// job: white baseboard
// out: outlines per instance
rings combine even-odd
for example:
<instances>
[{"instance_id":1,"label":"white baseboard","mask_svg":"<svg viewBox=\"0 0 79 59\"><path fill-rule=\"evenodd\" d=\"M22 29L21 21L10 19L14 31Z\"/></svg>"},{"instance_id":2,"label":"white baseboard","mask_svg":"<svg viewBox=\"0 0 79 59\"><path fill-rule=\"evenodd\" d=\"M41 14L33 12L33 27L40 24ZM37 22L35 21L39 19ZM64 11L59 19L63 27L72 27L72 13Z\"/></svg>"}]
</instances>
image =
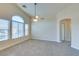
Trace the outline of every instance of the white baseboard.
<instances>
[{"instance_id":1,"label":"white baseboard","mask_svg":"<svg viewBox=\"0 0 79 59\"><path fill-rule=\"evenodd\" d=\"M73 48L79 50L79 47L72 45L70 46Z\"/></svg>"},{"instance_id":2,"label":"white baseboard","mask_svg":"<svg viewBox=\"0 0 79 59\"><path fill-rule=\"evenodd\" d=\"M58 40L55 42L62 43L60 42L62 41Z\"/></svg>"},{"instance_id":3,"label":"white baseboard","mask_svg":"<svg viewBox=\"0 0 79 59\"><path fill-rule=\"evenodd\" d=\"M49 41L57 41L55 40L51 40L39 39L33 38L34 40L38 40Z\"/></svg>"}]
</instances>

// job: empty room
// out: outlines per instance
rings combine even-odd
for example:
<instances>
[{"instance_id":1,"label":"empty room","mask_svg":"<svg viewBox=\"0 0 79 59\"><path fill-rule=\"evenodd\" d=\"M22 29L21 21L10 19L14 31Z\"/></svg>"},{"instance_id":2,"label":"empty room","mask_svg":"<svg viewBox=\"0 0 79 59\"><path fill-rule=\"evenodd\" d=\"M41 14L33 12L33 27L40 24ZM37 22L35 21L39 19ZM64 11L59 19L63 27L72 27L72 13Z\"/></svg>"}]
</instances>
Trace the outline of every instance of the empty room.
<instances>
[{"instance_id":1,"label":"empty room","mask_svg":"<svg viewBox=\"0 0 79 59\"><path fill-rule=\"evenodd\" d=\"M0 56L79 56L79 22L78 24L79 20L79 3L0 3Z\"/></svg>"}]
</instances>

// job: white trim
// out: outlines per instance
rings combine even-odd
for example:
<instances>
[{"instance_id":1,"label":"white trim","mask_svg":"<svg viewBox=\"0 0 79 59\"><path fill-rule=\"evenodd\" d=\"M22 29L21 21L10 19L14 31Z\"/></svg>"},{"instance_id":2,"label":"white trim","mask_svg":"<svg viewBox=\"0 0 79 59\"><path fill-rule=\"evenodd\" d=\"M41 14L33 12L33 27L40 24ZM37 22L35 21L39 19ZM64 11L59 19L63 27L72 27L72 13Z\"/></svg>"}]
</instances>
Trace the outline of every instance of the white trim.
<instances>
[{"instance_id":1,"label":"white trim","mask_svg":"<svg viewBox=\"0 0 79 59\"><path fill-rule=\"evenodd\" d=\"M79 50L79 47L72 45L70 46L73 48Z\"/></svg>"},{"instance_id":2,"label":"white trim","mask_svg":"<svg viewBox=\"0 0 79 59\"><path fill-rule=\"evenodd\" d=\"M60 42L62 41L58 40L55 42L62 43Z\"/></svg>"},{"instance_id":3,"label":"white trim","mask_svg":"<svg viewBox=\"0 0 79 59\"><path fill-rule=\"evenodd\" d=\"M48 40L40 39L36 39L32 38L34 40L38 40L45 41L49 41L52 42L50 41L54 42L58 42L54 40Z\"/></svg>"}]
</instances>

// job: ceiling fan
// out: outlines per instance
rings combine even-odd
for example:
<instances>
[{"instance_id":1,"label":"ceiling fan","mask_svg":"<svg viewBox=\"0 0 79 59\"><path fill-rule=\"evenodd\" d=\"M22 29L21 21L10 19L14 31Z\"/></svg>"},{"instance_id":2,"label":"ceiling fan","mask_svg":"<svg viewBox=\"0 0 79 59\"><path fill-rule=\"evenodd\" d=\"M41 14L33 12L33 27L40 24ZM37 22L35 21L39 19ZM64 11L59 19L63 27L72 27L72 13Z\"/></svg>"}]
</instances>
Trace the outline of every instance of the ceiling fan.
<instances>
[{"instance_id":1,"label":"ceiling fan","mask_svg":"<svg viewBox=\"0 0 79 59\"><path fill-rule=\"evenodd\" d=\"M34 14L32 17L33 21L35 21L35 22L40 20L44 20L45 18L37 15L37 3L34 3L34 9L35 7ZM26 5L22 5L23 8L27 8L27 6Z\"/></svg>"},{"instance_id":2,"label":"ceiling fan","mask_svg":"<svg viewBox=\"0 0 79 59\"><path fill-rule=\"evenodd\" d=\"M33 18L33 22L34 21L44 20L46 18L39 16L38 16L36 12L37 12L37 3L34 3L35 9L35 15L31 18Z\"/></svg>"}]
</instances>

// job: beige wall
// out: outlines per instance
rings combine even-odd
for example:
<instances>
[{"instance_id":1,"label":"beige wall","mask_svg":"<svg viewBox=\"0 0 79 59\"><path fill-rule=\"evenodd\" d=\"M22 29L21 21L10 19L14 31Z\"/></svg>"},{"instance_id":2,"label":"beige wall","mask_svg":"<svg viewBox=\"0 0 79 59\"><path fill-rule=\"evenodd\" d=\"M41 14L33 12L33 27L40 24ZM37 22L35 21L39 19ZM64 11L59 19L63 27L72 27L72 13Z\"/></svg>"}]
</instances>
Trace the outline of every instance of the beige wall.
<instances>
[{"instance_id":1,"label":"beige wall","mask_svg":"<svg viewBox=\"0 0 79 59\"><path fill-rule=\"evenodd\" d=\"M11 20L12 18L12 16L20 16L24 19L25 23L26 23L30 24L29 17L29 15L28 15L22 10L16 5L18 4L11 3L13 4L9 3L1 3L0 6L0 19L4 19ZM30 28L30 27L29 26L29 28ZM29 33L30 33L30 32L29 31Z\"/></svg>"},{"instance_id":2,"label":"beige wall","mask_svg":"<svg viewBox=\"0 0 79 59\"><path fill-rule=\"evenodd\" d=\"M12 18L12 16L16 16L17 15L23 17L26 23L28 23L29 19L28 15L23 12L20 8L15 5L17 4L5 3L1 3L0 6L0 18L3 19L11 20Z\"/></svg>"},{"instance_id":3,"label":"beige wall","mask_svg":"<svg viewBox=\"0 0 79 59\"><path fill-rule=\"evenodd\" d=\"M10 3L1 3L0 6L0 19L4 19L11 20L12 18L12 16L20 16L24 19L25 23L31 24L30 23L29 19L31 19L29 17L31 16L28 15L22 10L16 5L18 4ZM29 26L30 26L30 25L29 24ZM29 28L30 30L30 27ZM29 32L30 34L30 31Z\"/></svg>"}]
</instances>

